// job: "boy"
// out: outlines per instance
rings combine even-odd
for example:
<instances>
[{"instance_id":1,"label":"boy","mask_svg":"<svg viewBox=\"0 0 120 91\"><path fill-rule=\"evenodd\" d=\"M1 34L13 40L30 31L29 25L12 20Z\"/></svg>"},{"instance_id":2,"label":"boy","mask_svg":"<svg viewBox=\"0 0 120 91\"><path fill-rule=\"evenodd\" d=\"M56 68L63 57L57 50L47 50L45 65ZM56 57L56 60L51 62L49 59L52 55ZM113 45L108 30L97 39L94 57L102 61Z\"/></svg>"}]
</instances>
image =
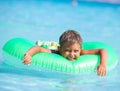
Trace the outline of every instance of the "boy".
<instances>
[{"instance_id":1,"label":"boy","mask_svg":"<svg viewBox=\"0 0 120 91\"><path fill-rule=\"evenodd\" d=\"M61 55L67 59L71 61L73 61L79 57L80 55L89 54L100 54L100 59L101 57L100 64L97 68L98 75L101 76L105 76L106 74L106 64L107 52L103 49L86 50L82 50L82 39L79 33L73 30L67 30L69 31L65 31L60 37L59 40L60 48L59 46L58 50L52 50L40 47L41 46L35 46L28 50L29 51L25 54L23 62L25 64L29 64L32 60L32 55L33 55L39 52L47 52L56 53Z\"/></svg>"}]
</instances>

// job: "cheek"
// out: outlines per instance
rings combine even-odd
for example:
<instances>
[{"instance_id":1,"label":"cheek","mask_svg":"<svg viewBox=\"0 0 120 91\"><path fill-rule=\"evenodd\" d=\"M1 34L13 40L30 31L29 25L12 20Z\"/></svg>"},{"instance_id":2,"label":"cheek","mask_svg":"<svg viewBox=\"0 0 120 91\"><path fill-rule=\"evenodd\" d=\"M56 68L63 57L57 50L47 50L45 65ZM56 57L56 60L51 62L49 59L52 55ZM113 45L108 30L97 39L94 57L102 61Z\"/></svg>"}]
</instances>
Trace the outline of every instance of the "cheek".
<instances>
[{"instance_id":1,"label":"cheek","mask_svg":"<svg viewBox=\"0 0 120 91\"><path fill-rule=\"evenodd\" d=\"M77 55L75 56L80 56L80 52L79 52L75 54Z\"/></svg>"},{"instance_id":2,"label":"cheek","mask_svg":"<svg viewBox=\"0 0 120 91\"><path fill-rule=\"evenodd\" d=\"M67 57L68 53L63 51L61 53L62 56Z\"/></svg>"},{"instance_id":3,"label":"cheek","mask_svg":"<svg viewBox=\"0 0 120 91\"><path fill-rule=\"evenodd\" d=\"M81 56L80 55L80 53L76 54L77 57Z\"/></svg>"}]
</instances>

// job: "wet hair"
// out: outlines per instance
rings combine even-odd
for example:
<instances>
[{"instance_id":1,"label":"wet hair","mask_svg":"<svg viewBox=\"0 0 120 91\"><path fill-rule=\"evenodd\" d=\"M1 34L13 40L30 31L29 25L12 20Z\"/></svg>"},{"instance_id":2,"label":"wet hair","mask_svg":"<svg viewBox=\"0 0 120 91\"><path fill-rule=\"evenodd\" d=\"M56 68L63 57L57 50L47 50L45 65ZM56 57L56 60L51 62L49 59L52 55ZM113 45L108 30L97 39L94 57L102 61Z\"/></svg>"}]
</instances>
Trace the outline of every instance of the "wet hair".
<instances>
[{"instance_id":1,"label":"wet hair","mask_svg":"<svg viewBox=\"0 0 120 91\"><path fill-rule=\"evenodd\" d=\"M72 44L76 43L76 42L80 44L80 47L83 47L81 46L82 42L82 39L80 35L77 31L72 30L68 30L66 31L60 36L59 41L60 46L62 46L66 43L68 43Z\"/></svg>"}]
</instances>

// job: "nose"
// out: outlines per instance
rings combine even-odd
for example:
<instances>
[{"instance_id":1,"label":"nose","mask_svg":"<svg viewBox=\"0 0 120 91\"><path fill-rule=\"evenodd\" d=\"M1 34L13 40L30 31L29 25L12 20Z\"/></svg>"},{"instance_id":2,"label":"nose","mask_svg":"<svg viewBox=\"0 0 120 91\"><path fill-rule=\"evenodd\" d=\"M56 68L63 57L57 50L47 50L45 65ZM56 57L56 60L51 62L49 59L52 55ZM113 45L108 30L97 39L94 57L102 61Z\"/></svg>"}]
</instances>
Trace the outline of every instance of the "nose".
<instances>
[{"instance_id":1,"label":"nose","mask_svg":"<svg viewBox=\"0 0 120 91\"><path fill-rule=\"evenodd\" d=\"M70 53L71 56L74 56L74 52L72 50Z\"/></svg>"}]
</instances>

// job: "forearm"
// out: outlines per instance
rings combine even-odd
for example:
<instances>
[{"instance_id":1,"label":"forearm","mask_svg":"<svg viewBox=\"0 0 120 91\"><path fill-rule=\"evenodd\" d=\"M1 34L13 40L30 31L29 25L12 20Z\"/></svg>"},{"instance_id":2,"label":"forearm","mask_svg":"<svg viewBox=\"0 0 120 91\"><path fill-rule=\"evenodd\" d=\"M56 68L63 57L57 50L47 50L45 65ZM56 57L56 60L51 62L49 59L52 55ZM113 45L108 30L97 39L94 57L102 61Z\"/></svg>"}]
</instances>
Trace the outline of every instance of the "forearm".
<instances>
[{"instance_id":1,"label":"forearm","mask_svg":"<svg viewBox=\"0 0 120 91\"><path fill-rule=\"evenodd\" d=\"M106 66L107 54L106 50L102 49L99 50L100 56L100 64L97 68L98 76L105 76L106 74L106 70L107 72Z\"/></svg>"},{"instance_id":2,"label":"forearm","mask_svg":"<svg viewBox=\"0 0 120 91\"><path fill-rule=\"evenodd\" d=\"M40 52L40 50L39 46L33 46L33 47L29 49L26 53L27 54L29 54L31 56L35 54L36 53Z\"/></svg>"},{"instance_id":3,"label":"forearm","mask_svg":"<svg viewBox=\"0 0 120 91\"><path fill-rule=\"evenodd\" d=\"M107 54L106 50L102 49L96 49L92 50L83 50L82 49L81 54L99 54L100 56L100 64L97 68L98 75L101 76L105 76L106 74L106 66Z\"/></svg>"},{"instance_id":4,"label":"forearm","mask_svg":"<svg viewBox=\"0 0 120 91\"><path fill-rule=\"evenodd\" d=\"M92 50L83 50L81 51L81 55L86 54L99 54L100 56L100 64L102 64L106 65L107 55L107 54L106 50L102 49L96 49Z\"/></svg>"},{"instance_id":5,"label":"forearm","mask_svg":"<svg viewBox=\"0 0 120 91\"><path fill-rule=\"evenodd\" d=\"M107 55L107 54L106 50L102 49L101 48L99 54L100 52L100 61L101 59L100 64L101 65L106 65Z\"/></svg>"},{"instance_id":6,"label":"forearm","mask_svg":"<svg viewBox=\"0 0 120 91\"><path fill-rule=\"evenodd\" d=\"M39 52L51 52L51 50L49 49L43 48L39 46L33 46L33 47L29 49L26 53L27 54L31 55L31 56Z\"/></svg>"}]
</instances>

